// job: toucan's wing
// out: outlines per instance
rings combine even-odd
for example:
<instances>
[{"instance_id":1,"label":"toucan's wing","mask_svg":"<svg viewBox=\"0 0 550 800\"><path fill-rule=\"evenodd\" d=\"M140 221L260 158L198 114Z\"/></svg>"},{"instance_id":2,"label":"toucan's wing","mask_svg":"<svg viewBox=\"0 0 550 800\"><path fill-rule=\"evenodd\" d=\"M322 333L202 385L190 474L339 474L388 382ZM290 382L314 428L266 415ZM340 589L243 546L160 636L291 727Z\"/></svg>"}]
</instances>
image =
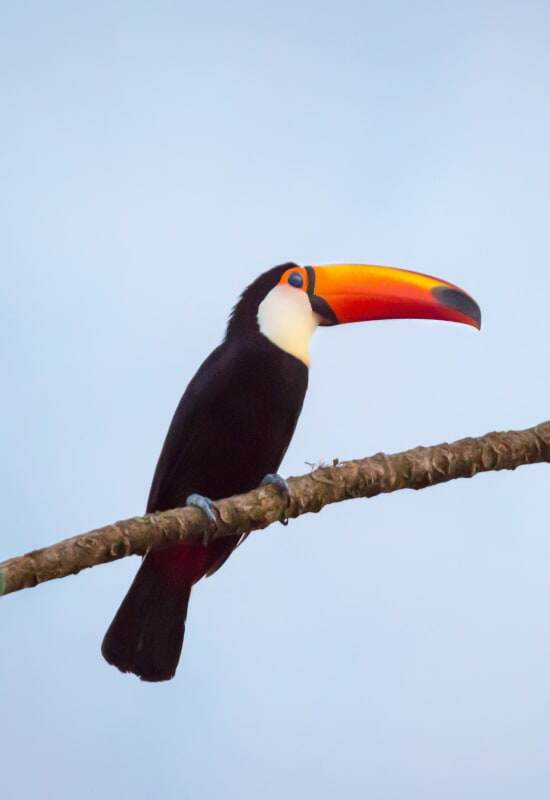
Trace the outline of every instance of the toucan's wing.
<instances>
[{"instance_id":1,"label":"toucan's wing","mask_svg":"<svg viewBox=\"0 0 550 800\"><path fill-rule=\"evenodd\" d=\"M277 471L292 436L302 405L307 383L307 368L302 363L275 347L266 339L255 343L231 342L227 340L209 356L187 388L178 406L168 432L155 473L147 507L148 513L183 506L190 494L197 493L215 500L248 491L258 485L265 475Z\"/></svg>"},{"instance_id":2,"label":"toucan's wing","mask_svg":"<svg viewBox=\"0 0 550 800\"><path fill-rule=\"evenodd\" d=\"M214 456L214 448L220 422L216 417L215 407L217 399L223 396L227 388L227 378L231 373L226 367L227 355L224 351L224 345L220 345L205 361L187 387L177 407L167 433L154 475L147 504L147 513L183 506L189 494L196 492L208 494L208 488L202 485L208 481L208 466Z\"/></svg>"}]
</instances>

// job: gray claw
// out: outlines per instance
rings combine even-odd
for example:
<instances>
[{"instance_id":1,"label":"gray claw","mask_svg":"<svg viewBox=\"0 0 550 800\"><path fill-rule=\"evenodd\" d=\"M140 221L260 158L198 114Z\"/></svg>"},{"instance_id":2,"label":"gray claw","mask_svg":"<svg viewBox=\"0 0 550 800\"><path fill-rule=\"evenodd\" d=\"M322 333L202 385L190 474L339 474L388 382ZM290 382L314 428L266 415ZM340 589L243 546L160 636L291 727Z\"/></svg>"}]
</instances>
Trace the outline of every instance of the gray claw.
<instances>
[{"instance_id":1,"label":"gray claw","mask_svg":"<svg viewBox=\"0 0 550 800\"><path fill-rule=\"evenodd\" d=\"M291 499L291 492L287 481L282 476L277 473L269 473L261 480L261 485L270 485L274 486L285 501L285 511L289 507ZM280 521L284 525L288 525L288 519L284 513Z\"/></svg>"},{"instance_id":2,"label":"gray claw","mask_svg":"<svg viewBox=\"0 0 550 800\"><path fill-rule=\"evenodd\" d=\"M288 498L290 497L290 489L287 481L282 476L277 473L270 473L265 476L261 481L261 485L272 485L278 490L280 494Z\"/></svg>"},{"instance_id":3,"label":"gray claw","mask_svg":"<svg viewBox=\"0 0 550 800\"><path fill-rule=\"evenodd\" d=\"M202 495L194 493L187 497L186 501L186 505L196 507L203 511L207 518L211 527L211 531L205 530L203 537L203 543L206 547L209 543L212 531L217 525L219 521L219 512L211 499Z\"/></svg>"}]
</instances>

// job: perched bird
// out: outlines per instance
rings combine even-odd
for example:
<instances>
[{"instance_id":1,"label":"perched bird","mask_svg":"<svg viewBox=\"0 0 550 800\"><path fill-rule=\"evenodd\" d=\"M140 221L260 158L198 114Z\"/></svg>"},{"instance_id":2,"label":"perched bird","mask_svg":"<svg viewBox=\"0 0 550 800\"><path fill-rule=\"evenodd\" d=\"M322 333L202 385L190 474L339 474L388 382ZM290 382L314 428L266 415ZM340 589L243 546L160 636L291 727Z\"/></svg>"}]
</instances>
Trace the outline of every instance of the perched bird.
<instances>
[{"instance_id":1,"label":"perched bird","mask_svg":"<svg viewBox=\"0 0 550 800\"><path fill-rule=\"evenodd\" d=\"M302 406L308 382L310 339L318 326L391 318L425 318L458 322L480 327L480 309L474 300L459 288L440 279L405 270L369 265L302 266L287 262L260 275L244 292L230 316L224 341L207 358L189 384L175 412L154 475L146 510L152 513L190 504L200 506L208 517L215 518L214 500L248 491L265 480L288 492L285 481L276 474L293 434ZM215 539L209 543L177 543L150 549L103 640L102 651L106 661L149 682L173 678L180 656L191 588L199 579L218 570L238 544L239 536Z\"/></svg>"}]
</instances>

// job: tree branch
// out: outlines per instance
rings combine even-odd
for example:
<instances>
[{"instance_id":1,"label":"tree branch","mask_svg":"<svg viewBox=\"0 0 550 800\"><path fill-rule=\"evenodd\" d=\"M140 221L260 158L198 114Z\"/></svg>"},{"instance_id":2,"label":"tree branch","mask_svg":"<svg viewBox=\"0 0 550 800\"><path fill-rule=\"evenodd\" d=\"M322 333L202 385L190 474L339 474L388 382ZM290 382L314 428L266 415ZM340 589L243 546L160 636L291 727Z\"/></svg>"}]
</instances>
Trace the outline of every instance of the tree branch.
<instances>
[{"instance_id":1,"label":"tree branch","mask_svg":"<svg viewBox=\"0 0 550 800\"><path fill-rule=\"evenodd\" d=\"M522 465L550 461L550 421L526 430L492 433L476 438L466 438L453 443L417 448L393 455L377 454L369 458L338 463L317 469L306 475L288 479L292 497L288 510L274 486L264 486L244 494L216 502L221 521L212 532L212 538L241 534L264 528L283 517L294 518L306 513L318 512L327 504L360 497L368 498L406 488L417 490L458 478L470 478L481 472L512 469ZM56 578L78 573L82 569L134 554L142 555L152 546L175 541L200 541L204 535L205 521L201 510L188 507L129 519L64 540L58 543L0 563L0 594L6 594Z\"/></svg>"}]
</instances>

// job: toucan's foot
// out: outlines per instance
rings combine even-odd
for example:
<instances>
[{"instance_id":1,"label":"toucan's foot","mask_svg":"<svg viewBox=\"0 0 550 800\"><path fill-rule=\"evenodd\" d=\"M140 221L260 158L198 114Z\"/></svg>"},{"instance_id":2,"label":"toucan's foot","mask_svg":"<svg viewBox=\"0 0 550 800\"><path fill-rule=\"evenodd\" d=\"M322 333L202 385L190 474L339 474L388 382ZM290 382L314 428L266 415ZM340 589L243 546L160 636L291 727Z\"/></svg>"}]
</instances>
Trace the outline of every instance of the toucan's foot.
<instances>
[{"instance_id":1,"label":"toucan's foot","mask_svg":"<svg viewBox=\"0 0 550 800\"><path fill-rule=\"evenodd\" d=\"M261 481L261 485L271 485L275 487L283 497L286 497L289 501L290 497L290 489L287 481L282 476L277 473L270 473L265 476Z\"/></svg>"},{"instance_id":2,"label":"toucan's foot","mask_svg":"<svg viewBox=\"0 0 550 800\"><path fill-rule=\"evenodd\" d=\"M203 536L203 545L207 546L210 542L213 532L216 528L220 518L218 510L211 499L202 495L194 493L188 496L186 500L186 505L196 507L203 511L207 518L210 524L209 529L205 529Z\"/></svg>"},{"instance_id":3,"label":"toucan's foot","mask_svg":"<svg viewBox=\"0 0 550 800\"><path fill-rule=\"evenodd\" d=\"M285 512L288 508L290 503L291 497L290 489L287 481L282 476L277 473L270 473L265 476L261 482L261 485L269 485L274 486L285 501ZM288 525L288 519L284 513L280 521L284 525Z\"/></svg>"}]
</instances>

